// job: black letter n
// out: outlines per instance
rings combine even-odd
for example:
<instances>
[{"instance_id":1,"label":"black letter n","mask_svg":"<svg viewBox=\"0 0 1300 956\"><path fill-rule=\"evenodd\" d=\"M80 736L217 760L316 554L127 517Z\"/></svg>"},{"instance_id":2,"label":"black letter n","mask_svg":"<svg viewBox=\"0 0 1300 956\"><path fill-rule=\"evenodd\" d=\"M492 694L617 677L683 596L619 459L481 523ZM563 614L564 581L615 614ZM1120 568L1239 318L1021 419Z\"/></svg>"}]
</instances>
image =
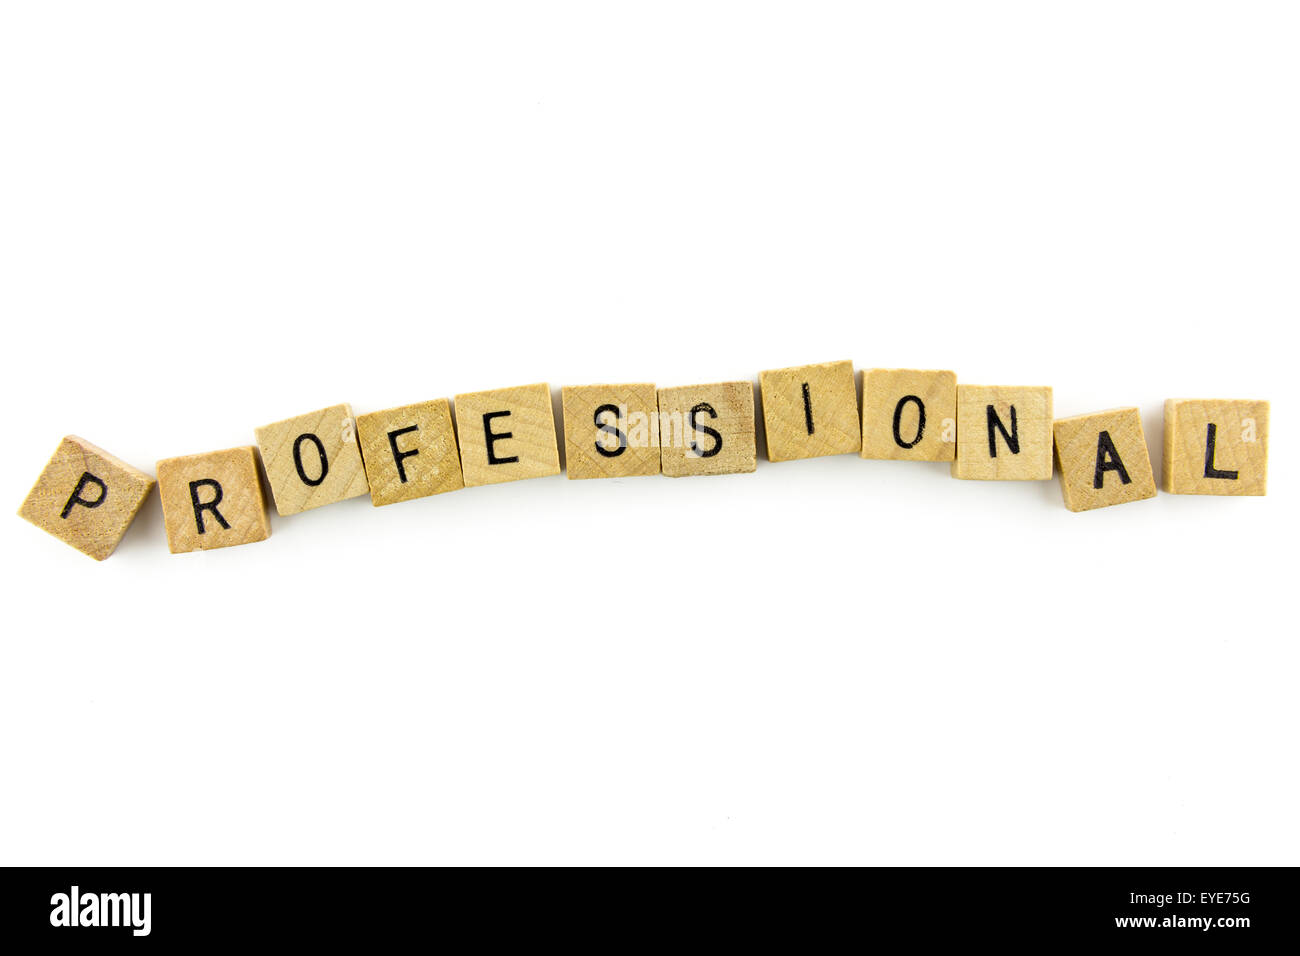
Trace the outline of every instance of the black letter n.
<instances>
[{"instance_id":1,"label":"black letter n","mask_svg":"<svg viewBox=\"0 0 1300 956\"><path fill-rule=\"evenodd\" d=\"M1020 450L1018 438L1018 430L1016 407L1012 404L1009 409L1011 428L1009 433L1000 419L993 404L987 404L987 413L988 443L990 457L997 458L996 432L1000 432L1005 440L1011 453L1018 454Z\"/></svg>"}]
</instances>

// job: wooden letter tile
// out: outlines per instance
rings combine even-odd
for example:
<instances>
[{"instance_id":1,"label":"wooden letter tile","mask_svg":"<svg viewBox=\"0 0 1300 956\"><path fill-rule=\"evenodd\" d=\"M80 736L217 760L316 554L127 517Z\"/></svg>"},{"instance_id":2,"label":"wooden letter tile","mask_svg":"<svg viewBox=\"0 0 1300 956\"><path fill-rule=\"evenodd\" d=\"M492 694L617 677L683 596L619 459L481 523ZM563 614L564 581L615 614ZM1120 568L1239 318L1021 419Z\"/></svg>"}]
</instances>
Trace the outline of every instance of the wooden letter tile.
<instances>
[{"instance_id":1,"label":"wooden letter tile","mask_svg":"<svg viewBox=\"0 0 1300 956\"><path fill-rule=\"evenodd\" d=\"M1268 401L1168 399L1164 410L1164 436L1163 489L1174 494L1261 496L1266 494L1269 405Z\"/></svg>"},{"instance_id":2,"label":"wooden letter tile","mask_svg":"<svg viewBox=\"0 0 1300 956\"><path fill-rule=\"evenodd\" d=\"M556 475L560 473L557 437L549 386L543 383L532 385L457 395L454 401L465 487Z\"/></svg>"},{"instance_id":3,"label":"wooden letter tile","mask_svg":"<svg viewBox=\"0 0 1300 956\"><path fill-rule=\"evenodd\" d=\"M254 430L278 514L285 516L365 494L368 490L367 480L355 433L355 425L350 407L346 404L340 404L261 427Z\"/></svg>"},{"instance_id":4,"label":"wooden letter tile","mask_svg":"<svg viewBox=\"0 0 1300 956\"><path fill-rule=\"evenodd\" d=\"M655 475L660 474L660 455L657 421L657 395L655 385L650 383L613 385L566 386L561 389L568 479L610 478Z\"/></svg>"},{"instance_id":5,"label":"wooden letter tile","mask_svg":"<svg viewBox=\"0 0 1300 956\"><path fill-rule=\"evenodd\" d=\"M1156 487L1138 407L1131 407L1059 419L1054 422L1055 445L1065 506L1071 511L1077 512L1156 497Z\"/></svg>"},{"instance_id":6,"label":"wooden letter tile","mask_svg":"<svg viewBox=\"0 0 1300 956\"><path fill-rule=\"evenodd\" d=\"M20 508L19 515L80 551L98 560L108 557L119 543L154 484L153 478L92 444L75 436L67 436L61 442Z\"/></svg>"},{"instance_id":7,"label":"wooden letter tile","mask_svg":"<svg viewBox=\"0 0 1300 956\"><path fill-rule=\"evenodd\" d=\"M162 460L157 463L158 482L169 546L172 553L207 550L262 541L269 537L270 528L257 462L257 451L252 445L225 450Z\"/></svg>"},{"instance_id":8,"label":"wooden letter tile","mask_svg":"<svg viewBox=\"0 0 1300 956\"><path fill-rule=\"evenodd\" d=\"M747 381L660 389L658 395L660 438L663 475L671 477L755 472L756 467L756 435L752 384Z\"/></svg>"},{"instance_id":9,"label":"wooden letter tile","mask_svg":"<svg viewBox=\"0 0 1300 956\"><path fill-rule=\"evenodd\" d=\"M942 370L870 369L863 374L862 431L862 458L871 459L927 461L953 461L956 454L957 416L957 388L955 372Z\"/></svg>"},{"instance_id":10,"label":"wooden letter tile","mask_svg":"<svg viewBox=\"0 0 1300 956\"><path fill-rule=\"evenodd\" d=\"M840 361L760 372L760 385L769 461L776 462L858 452L862 448L854 373L851 361Z\"/></svg>"},{"instance_id":11,"label":"wooden letter tile","mask_svg":"<svg viewBox=\"0 0 1300 956\"><path fill-rule=\"evenodd\" d=\"M356 419L357 433L373 505L379 506L461 489L464 485L449 403L445 398L359 415Z\"/></svg>"},{"instance_id":12,"label":"wooden letter tile","mask_svg":"<svg viewBox=\"0 0 1300 956\"><path fill-rule=\"evenodd\" d=\"M982 386L958 385L957 394L957 454L952 466L952 476L963 479L1000 480L1049 480L1053 470L1053 428L1052 391L1049 387Z\"/></svg>"}]
</instances>

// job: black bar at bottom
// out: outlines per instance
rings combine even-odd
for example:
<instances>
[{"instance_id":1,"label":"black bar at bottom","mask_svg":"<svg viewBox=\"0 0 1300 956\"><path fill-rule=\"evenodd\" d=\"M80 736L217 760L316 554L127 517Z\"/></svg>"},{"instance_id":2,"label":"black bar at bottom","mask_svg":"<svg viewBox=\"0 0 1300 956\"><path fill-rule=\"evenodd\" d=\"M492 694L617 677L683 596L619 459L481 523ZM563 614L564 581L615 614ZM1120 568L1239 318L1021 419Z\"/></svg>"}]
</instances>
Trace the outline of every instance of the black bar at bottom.
<instances>
[{"instance_id":1,"label":"black bar at bottom","mask_svg":"<svg viewBox=\"0 0 1300 956\"><path fill-rule=\"evenodd\" d=\"M42 945L74 944L90 948L245 944L251 942L408 947L413 940L432 943L584 945L615 949L630 945L696 946L711 943L733 946L743 940L805 948L901 939L927 943L1070 943L1248 949L1294 945L1297 938L1295 869L973 868L969 869L691 870L601 873L597 879L576 868L562 875L526 869L488 874L485 870L210 868L82 869L6 869L0 903L0 939Z\"/></svg>"}]
</instances>

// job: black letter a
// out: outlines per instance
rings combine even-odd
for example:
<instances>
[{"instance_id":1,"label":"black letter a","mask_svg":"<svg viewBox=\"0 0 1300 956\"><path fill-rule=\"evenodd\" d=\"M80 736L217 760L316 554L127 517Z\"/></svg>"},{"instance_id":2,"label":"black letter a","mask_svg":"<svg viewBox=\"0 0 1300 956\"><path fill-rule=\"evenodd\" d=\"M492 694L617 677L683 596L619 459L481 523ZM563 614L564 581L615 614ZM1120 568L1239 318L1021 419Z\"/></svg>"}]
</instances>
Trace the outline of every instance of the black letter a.
<instances>
[{"instance_id":1,"label":"black letter a","mask_svg":"<svg viewBox=\"0 0 1300 956\"><path fill-rule=\"evenodd\" d=\"M1095 467L1094 484L1094 489L1102 489L1104 485L1104 476L1106 471L1116 471L1123 485L1132 482L1108 432L1104 430L1099 433Z\"/></svg>"}]
</instances>

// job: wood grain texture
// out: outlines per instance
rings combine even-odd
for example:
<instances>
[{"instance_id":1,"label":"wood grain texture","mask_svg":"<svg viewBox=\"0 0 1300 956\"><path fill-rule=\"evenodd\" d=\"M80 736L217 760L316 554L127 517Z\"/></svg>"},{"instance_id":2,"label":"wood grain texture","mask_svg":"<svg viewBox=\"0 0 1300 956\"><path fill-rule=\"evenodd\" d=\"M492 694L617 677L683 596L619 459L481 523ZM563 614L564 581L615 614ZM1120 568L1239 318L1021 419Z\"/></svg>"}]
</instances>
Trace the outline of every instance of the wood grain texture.
<instances>
[{"instance_id":1,"label":"wood grain texture","mask_svg":"<svg viewBox=\"0 0 1300 956\"><path fill-rule=\"evenodd\" d=\"M837 361L760 372L759 376L768 459L777 462L858 452L862 446L854 371L851 361Z\"/></svg>"},{"instance_id":2,"label":"wood grain texture","mask_svg":"<svg viewBox=\"0 0 1300 956\"><path fill-rule=\"evenodd\" d=\"M354 419L349 405L339 404L260 427L255 432L277 511L283 517L366 494L368 487L364 466L356 438Z\"/></svg>"},{"instance_id":3,"label":"wood grain texture","mask_svg":"<svg viewBox=\"0 0 1300 956\"><path fill-rule=\"evenodd\" d=\"M952 465L952 474L955 478L982 480L1049 480L1053 471L1053 428L1052 389L1048 387L958 385L957 394L957 453Z\"/></svg>"},{"instance_id":4,"label":"wood grain texture","mask_svg":"<svg viewBox=\"0 0 1300 956\"><path fill-rule=\"evenodd\" d=\"M257 465L257 449L251 446L235 448L162 460L157 463L158 483L169 547L172 553L208 550L262 541L270 536L270 528L263 488Z\"/></svg>"},{"instance_id":5,"label":"wood grain texture","mask_svg":"<svg viewBox=\"0 0 1300 956\"><path fill-rule=\"evenodd\" d=\"M669 477L681 477L755 472L756 468L756 435L753 388L751 382L727 382L722 383L659 389L658 398L662 472Z\"/></svg>"},{"instance_id":6,"label":"wood grain texture","mask_svg":"<svg viewBox=\"0 0 1300 956\"><path fill-rule=\"evenodd\" d=\"M955 372L946 370L882 369L867 369L863 375L862 421L862 458L882 460L951 461L955 459L957 426L956 419L957 381Z\"/></svg>"},{"instance_id":7,"label":"wood grain texture","mask_svg":"<svg viewBox=\"0 0 1300 956\"><path fill-rule=\"evenodd\" d=\"M438 399L359 415L356 419L357 433L372 503L380 506L461 489L464 485L457 443L448 400Z\"/></svg>"},{"instance_id":8,"label":"wood grain texture","mask_svg":"<svg viewBox=\"0 0 1300 956\"><path fill-rule=\"evenodd\" d=\"M1161 486L1168 492L1176 494L1243 496L1266 495L1268 435L1270 405L1265 400L1168 399L1164 411L1164 455Z\"/></svg>"},{"instance_id":9,"label":"wood grain texture","mask_svg":"<svg viewBox=\"0 0 1300 956\"><path fill-rule=\"evenodd\" d=\"M469 487L556 475L560 473L558 443L549 385L542 383L524 386L462 394L455 397L455 412L465 486Z\"/></svg>"},{"instance_id":10,"label":"wood grain texture","mask_svg":"<svg viewBox=\"0 0 1300 956\"><path fill-rule=\"evenodd\" d=\"M154 485L152 477L78 436L66 436L61 441L19 509L20 516L94 559L103 560L112 554Z\"/></svg>"},{"instance_id":11,"label":"wood grain texture","mask_svg":"<svg viewBox=\"0 0 1300 956\"><path fill-rule=\"evenodd\" d=\"M1055 449L1065 507L1071 511L1079 512L1156 497L1157 490L1138 407L1129 407L1058 419L1054 423Z\"/></svg>"},{"instance_id":12,"label":"wood grain texture","mask_svg":"<svg viewBox=\"0 0 1300 956\"><path fill-rule=\"evenodd\" d=\"M657 415L657 393L654 383L566 386L562 388L563 427L565 436L567 478L572 479L614 478L659 475L661 470Z\"/></svg>"}]
</instances>

